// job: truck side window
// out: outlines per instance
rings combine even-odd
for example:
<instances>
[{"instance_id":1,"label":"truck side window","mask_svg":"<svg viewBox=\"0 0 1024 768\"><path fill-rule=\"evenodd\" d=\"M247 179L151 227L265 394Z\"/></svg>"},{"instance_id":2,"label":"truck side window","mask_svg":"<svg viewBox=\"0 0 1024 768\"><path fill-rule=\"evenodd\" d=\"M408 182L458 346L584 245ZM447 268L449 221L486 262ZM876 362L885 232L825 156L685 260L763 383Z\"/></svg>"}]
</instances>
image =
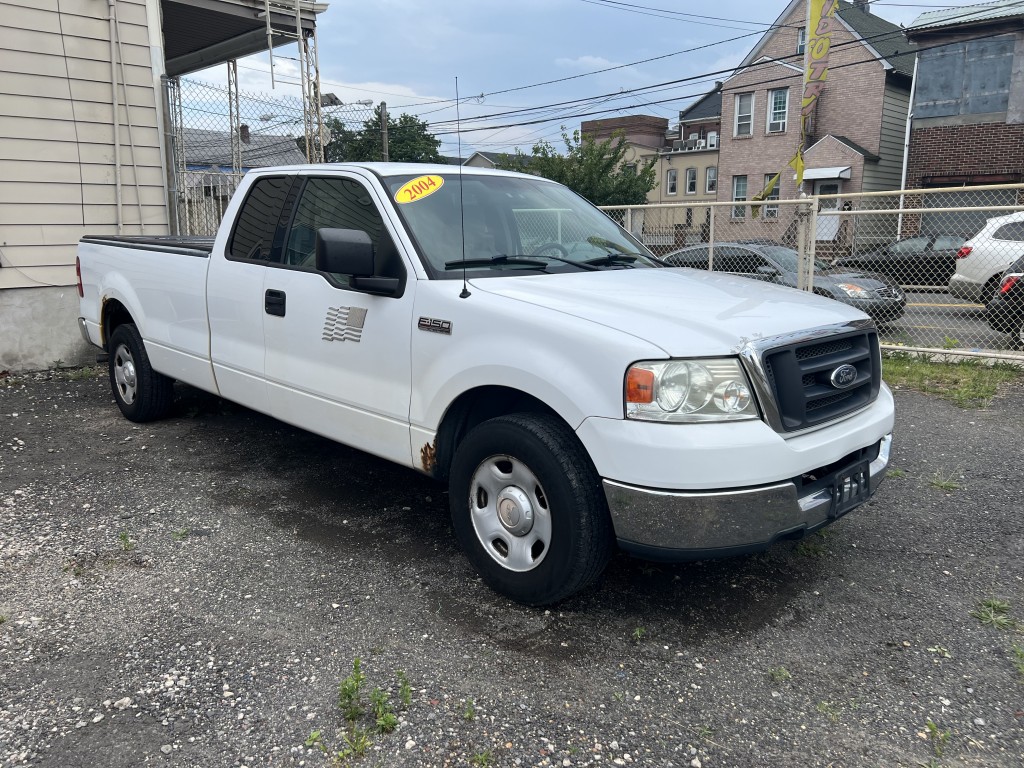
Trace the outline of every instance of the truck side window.
<instances>
[{"instance_id":1,"label":"truck side window","mask_svg":"<svg viewBox=\"0 0 1024 768\"><path fill-rule=\"evenodd\" d=\"M358 181L342 178L310 178L302 191L285 245L284 264L315 271L315 244L317 230L321 228L357 229L366 232L374 246L378 272L383 275L401 277L404 271L391 238L384 225L382 217L368 191ZM332 275L334 281L347 286L349 277L341 275Z\"/></svg>"},{"instance_id":2,"label":"truck side window","mask_svg":"<svg viewBox=\"0 0 1024 768\"><path fill-rule=\"evenodd\" d=\"M228 249L229 256L234 259L256 260L265 262L279 260L275 253L274 237L288 192L292 185L293 177L268 177L257 180L247 196L238 214L237 221Z\"/></svg>"}]
</instances>

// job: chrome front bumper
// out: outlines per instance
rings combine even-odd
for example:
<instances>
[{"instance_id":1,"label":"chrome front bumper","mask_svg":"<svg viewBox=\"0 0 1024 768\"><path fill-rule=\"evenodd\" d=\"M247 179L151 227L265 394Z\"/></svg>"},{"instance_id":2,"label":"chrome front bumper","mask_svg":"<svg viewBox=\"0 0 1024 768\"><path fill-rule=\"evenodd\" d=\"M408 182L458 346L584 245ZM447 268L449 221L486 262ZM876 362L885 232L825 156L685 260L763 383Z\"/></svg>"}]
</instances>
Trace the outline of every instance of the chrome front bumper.
<instances>
[{"instance_id":1,"label":"chrome front bumper","mask_svg":"<svg viewBox=\"0 0 1024 768\"><path fill-rule=\"evenodd\" d=\"M665 491L631 486L608 480L603 481L606 498L620 547L644 556L669 560L697 559L760 550L781 538L796 537L824 526L872 496L884 477L889 461L891 438L891 433L881 440L877 457L868 464L866 487L856 499L850 496L857 491L855 479L852 485L841 470L835 475L848 481L844 483L835 482L801 497L795 483L790 481L750 489L700 492Z\"/></svg>"}]
</instances>

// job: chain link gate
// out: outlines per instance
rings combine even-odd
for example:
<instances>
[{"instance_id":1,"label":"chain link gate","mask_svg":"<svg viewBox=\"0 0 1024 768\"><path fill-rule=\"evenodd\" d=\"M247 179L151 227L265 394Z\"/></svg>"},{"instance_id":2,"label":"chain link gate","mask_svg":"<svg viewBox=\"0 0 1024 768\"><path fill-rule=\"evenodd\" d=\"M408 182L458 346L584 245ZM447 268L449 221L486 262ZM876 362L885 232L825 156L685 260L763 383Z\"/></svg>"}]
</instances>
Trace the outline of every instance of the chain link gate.
<instances>
[{"instance_id":1,"label":"chain link gate","mask_svg":"<svg viewBox=\"0 0 1024 768\"><path fill-rule=\"evenodd\" d=\"M1024 184L957 187L874 193L826 195L790 200L666 204L603 208L605 212L671 265L731 273L814 292L860 308L876 320L884 347L1024 361L1024 303L1003 285L1015 286L1017 272L1024 288Z\"/></svg>"},{"instance_id":2,"label":"chain link gate","mask_svg":"<svg viewBox=\"0 0 1024 768\"><path fill-rule=\"evenodd\" d=\"M215 235L228 203L246 171L254 168L307 163L307 144L304 132L309 124L307 103L297 96L243 92L237 88L237 70L228 63L228 85L221 86L183 78L166 80L167 101L171 118L172 198L175 209L172 214L177 234L207 236ZM320 134L311 138L319 147L331 141L327 125L341 125L351 131L361 131L365 123L374 117L374 106L343 104L334 99L335 105L324 104Z\"/></svg>"}]
</instances>

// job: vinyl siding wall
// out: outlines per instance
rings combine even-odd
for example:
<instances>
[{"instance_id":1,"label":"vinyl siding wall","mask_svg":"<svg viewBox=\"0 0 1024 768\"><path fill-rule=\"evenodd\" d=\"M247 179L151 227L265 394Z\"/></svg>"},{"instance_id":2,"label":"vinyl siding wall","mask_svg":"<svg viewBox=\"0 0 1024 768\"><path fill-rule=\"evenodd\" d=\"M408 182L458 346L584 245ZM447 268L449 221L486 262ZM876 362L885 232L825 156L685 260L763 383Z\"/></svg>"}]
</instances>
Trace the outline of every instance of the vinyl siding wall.
<instances>
[{"instance_id":1,"label":"vinyl siding wall","mask_svg":"<svg viewBox=\"0 0 1024 768\"><path fill-rule=\"evenodd\" d=\"M867 192L899 189L902 175L902 165L907 117L909 105L909 91L889 83L885 88L883 99L879 151L880 160L876 163L868 162L864 164L863 191Z\"/></svg>"},{"instance_id":2,"label":"vinyl siding wall","mask_svg":"<svg viewBox=\"0 0 1024 768\"><path fill-rule=\"evenodd\" d=\"M0 0L0 290L48 285L73 285L76 244L81 235L117 233L115 158L107 0L37 0L31 9L11 0ZM140 208L146 234L166 234L167 216L158 99L162 99L152 68L146 0L118 0L117 9L126 88L121 86L122 68L117 68L119 111L123 234L139 234Z\"/></svg>"}]
</instances>

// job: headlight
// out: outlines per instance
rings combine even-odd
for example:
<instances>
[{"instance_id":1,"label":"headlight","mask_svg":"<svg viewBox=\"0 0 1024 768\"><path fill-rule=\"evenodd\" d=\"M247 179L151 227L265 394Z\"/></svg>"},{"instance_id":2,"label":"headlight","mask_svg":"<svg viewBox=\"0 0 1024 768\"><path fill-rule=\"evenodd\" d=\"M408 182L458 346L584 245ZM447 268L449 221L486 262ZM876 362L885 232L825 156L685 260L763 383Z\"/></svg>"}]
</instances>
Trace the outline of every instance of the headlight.
<instances>
[{"instance_id":1,"label":"headlight","mask_svg":"<svg viewBox=\"0 0 1024 768\"><path fill-rule=\"evenodd\" d=\"M654 361L639 362L629 368L626 378L625 409L627 418L652 421L683 422L726 421L754 419L759 417L749 383L737 358Z\"/></svg>"},{"instance_id":2,"label":"headlight","mask_svg":"<svg viewBox=\"0 0 1024 768\"><path fill-rule=\"evenodd\" d=\"M840 283L837 287L846 293L850 298L866 299L871 298L871 293L866 289L854 283Z\"/></svg>"}]
</instances>

